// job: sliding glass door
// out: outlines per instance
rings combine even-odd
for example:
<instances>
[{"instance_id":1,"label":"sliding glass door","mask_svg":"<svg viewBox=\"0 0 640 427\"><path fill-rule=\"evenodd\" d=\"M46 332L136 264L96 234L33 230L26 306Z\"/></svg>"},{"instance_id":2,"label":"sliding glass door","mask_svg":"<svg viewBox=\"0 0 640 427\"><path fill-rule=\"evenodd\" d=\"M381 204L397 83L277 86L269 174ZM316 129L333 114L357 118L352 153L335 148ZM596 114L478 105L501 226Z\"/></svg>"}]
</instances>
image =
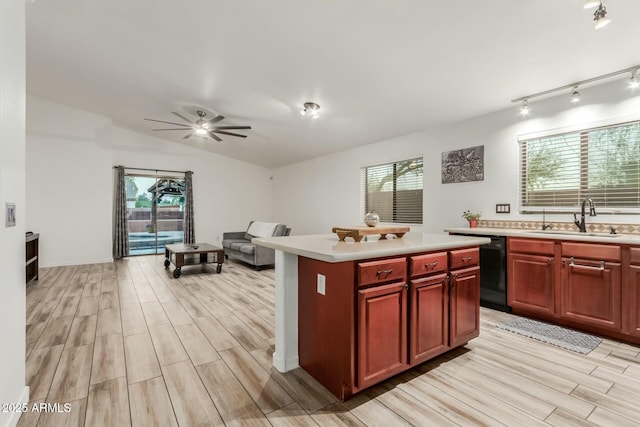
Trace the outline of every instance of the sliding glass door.
<instances>
[{"instance_id":1,"label":"sliding glass door","mask_svg":"<svg viewBox=\"0 0 640 427\"><path fill-rule=\"evenodd\" d=\"M184 242L184 221L185 183L184 178L161 176L126 174L125 179L127 202L129 241L129 255L163 254L167 244Z\"/></svg>"}]
</instances>

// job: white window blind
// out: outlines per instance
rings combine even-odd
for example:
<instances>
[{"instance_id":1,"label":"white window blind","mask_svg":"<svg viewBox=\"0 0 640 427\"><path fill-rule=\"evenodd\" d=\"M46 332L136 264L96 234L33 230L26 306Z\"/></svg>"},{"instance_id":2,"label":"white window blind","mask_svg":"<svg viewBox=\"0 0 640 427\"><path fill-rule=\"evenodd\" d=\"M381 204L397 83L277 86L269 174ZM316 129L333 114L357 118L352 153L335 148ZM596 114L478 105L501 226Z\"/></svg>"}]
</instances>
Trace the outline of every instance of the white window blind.
<instances>
[{"instance_id":1,"label":"white window blind","mask_svg":"<svg viewBox=\"0 0 640 427\"><path fill-rule=\"evenodd\" d=\"M599 210L633 213L640 213L640 121L588 129L521 141L520 146L520 159L521 181L520 204L522 212L538 212L544 209L559 211L574 211L585 197L592 198Z\"/></svg>"},{"instance_id":2,"label":"white window blind","mask_svg":"<svg viewBox=\"0 0 640 427\"><path fill-rule=\"evenodd\" d=\"M423 158L417 158L397 162L363 168L363 175L364 180L363 187L366 212L376 212L379 216L381 222L399 223L422 224L423 218Z\"/></svg>"}]
</instances>

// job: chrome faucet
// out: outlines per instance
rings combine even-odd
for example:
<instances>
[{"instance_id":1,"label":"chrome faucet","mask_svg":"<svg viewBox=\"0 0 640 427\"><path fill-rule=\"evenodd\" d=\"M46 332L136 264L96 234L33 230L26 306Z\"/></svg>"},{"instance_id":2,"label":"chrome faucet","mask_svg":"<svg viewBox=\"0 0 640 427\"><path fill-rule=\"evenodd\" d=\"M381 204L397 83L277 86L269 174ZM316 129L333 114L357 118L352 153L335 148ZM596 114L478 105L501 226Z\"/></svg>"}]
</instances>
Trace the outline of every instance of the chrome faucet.
<instances>
[{"instance_id":1,"label":"chrome faucet","mask_svg":"<svg viewBox=\"0 0 640 427\"><path fill-rule=\"evenodd\" d=\"M581 218L579 222L576 213L574 213L574 224L578 227L580 232L586 232L585 215L585 206L588 201L589 205L589 216L596 216L595 204L591 198L587 197L582 200L581 207Z\"/></svg>"},{"instance_id":2,"label":"chrome faucet","mask_svg":"<svg viewBox=\"0 0 640 427\"><path fill-rule=\"evenodd\" d=\"M550 229L553 227L549 224L546 224L546 220L545 209L543 209L543 217L542 230L544 231L548 229Z\"/></svg>"}]
</instances>

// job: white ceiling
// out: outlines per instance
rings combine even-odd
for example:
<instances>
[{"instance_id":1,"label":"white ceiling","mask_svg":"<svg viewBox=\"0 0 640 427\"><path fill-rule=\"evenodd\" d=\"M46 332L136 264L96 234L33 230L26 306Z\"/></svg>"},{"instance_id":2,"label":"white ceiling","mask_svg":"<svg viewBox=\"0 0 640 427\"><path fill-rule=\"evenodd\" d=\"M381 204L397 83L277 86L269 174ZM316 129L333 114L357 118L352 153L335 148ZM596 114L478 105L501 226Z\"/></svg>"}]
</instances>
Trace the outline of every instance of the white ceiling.
<instances>
[{"instance_id":1,"label":"white ceiling","mask_svg":"<svg viewBox=\"0 0 640 427\"><path fill-rule=\"evenodd\" d=\"M323 1L299 0L37 0L27 3L27 93L113 118L116 125L271 168L510 107L511 99L640 64L640 0L604 0L613 23L595 32L590 11L582 9L583 0L327 0ZM224 143L196 138L182 140L183 132L150 132L157 127L143 117L179 122L172 111L194 115L197 108L228 117L221 125L252 125L246 140L223 135ZM321 117L314 121L298 112L307 100L320 104Z\"/></svg>"}]
</instances>

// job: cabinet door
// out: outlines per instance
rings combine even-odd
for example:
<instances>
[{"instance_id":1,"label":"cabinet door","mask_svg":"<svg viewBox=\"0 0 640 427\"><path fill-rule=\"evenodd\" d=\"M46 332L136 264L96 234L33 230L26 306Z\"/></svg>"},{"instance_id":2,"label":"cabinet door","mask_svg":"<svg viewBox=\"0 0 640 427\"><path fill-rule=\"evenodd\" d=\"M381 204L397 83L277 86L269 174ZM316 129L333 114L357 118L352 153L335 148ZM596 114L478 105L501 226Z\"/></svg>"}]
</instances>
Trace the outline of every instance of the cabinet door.
<instances>
[{"instance_id":1,"label":"cabinet door","mask_svg":"<svg viewBox=\"0 0 640 427\"><path fill-rule=\"evenodd\" d=\"M640 336L640 266L631 265L630 268L630 302L629 306L630 314L629 318L630 320L629 330L632 335Z\"/></svg>"},{"instance_id":2,"label":"cabinet door","mask_svg":"<svg viewBox=\"0 0 640 427\"><path fill-rule=\"evenodd\" d=\"M549 256L509 253L508 260L508 284L507 288L508 305L517 310L520 309L528 312L549 315L553 315L555 311L554 304L554 258Z\"/></svg>"},{"instance_id":3,"label":"cabinet door","mask_svg":"<svg viewBox=\"0 0 640 427\"><path fill-rule=\"evenodd\" d=\"M407 359L407 286L404 282L397 282L392 284L374 287L358 291L359 312L358 317L358 387L361 388L371 385L402 371L408 366Z\"/></svg>"},{"instance_id":4,"label":"cabinet door","mask_svg":"<svg viewBox=\"0 0 640 427\"><path fill-rule=\"evenodd\" d=\"M479 313L480 291L480 267L473 267L467 269L451 271L450 292L450 347L452 348L464 344L473 338L479 336Z\"/></svg>"},{"instance_id":5,"label":"cabinet door","mask_svg":"<svg viewBox=\"0 0 640 427\"><path fill-rule=\"evenodd\" d=\"M561 317L579 322L584 325L590 325L602 328L619 331L621 330L621 268L619 263L608 263L590 260L562 258L561 307Z\"/></svg>"},{"instance_id":6,"label":"cabinet door","mask_svg":"<svg viewBox=\"0 0 640 427\"><path fill-rule=\"evenodd\" d=\"M441 274L432 277L411 281L410 286L410 364L418 364L446 351L448 347L448 334L449 310L447 278L447 274Z\"/></svg>"}]
</instances>

